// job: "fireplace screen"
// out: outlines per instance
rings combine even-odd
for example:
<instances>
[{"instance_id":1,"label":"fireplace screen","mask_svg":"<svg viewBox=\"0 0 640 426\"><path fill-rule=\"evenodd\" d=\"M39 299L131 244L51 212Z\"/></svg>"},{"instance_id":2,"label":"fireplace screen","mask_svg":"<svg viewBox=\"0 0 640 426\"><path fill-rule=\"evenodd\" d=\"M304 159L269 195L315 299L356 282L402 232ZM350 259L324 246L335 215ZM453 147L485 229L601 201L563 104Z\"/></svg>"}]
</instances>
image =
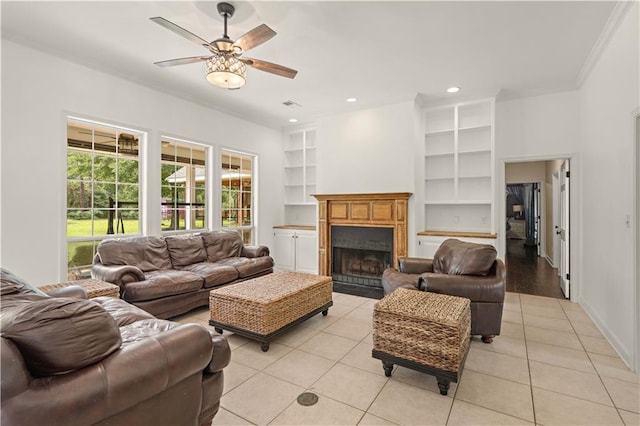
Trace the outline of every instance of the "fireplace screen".
<instances>
[{"instance_id":1,"label":"fireplace screen","mask_svg":"<svg viewBox=\"0 0 640 426\"><path fill-rule=\"evenodd\" d=\"M381 277L384 270L392 266L393 262L393 228L332 226L332 275L334 282L349 285L381 288Z\"/></svg>"}]
</instances>

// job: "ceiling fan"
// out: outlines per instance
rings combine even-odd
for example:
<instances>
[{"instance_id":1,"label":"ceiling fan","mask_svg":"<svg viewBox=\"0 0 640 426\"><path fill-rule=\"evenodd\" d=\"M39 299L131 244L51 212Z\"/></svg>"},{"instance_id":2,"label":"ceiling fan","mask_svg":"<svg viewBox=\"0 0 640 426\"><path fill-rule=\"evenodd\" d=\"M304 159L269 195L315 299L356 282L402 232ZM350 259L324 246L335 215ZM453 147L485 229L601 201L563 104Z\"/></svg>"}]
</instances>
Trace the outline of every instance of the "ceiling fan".
<instances>
[{"instance_id":1,"label":"ceiling fan","mask_svg":"<svg viewBox=\"0 0 640 426\"><path fill-rule=\"evenodd\" d=\"M199 62L206 62L207 80L217 86L229 89L238 89L246 83L246 64L256 69L292 79L296 76L297 71L284 66L262 60L241 56L247 51L267 41L277 34L268 25L262 24L251 30L234 42L227 34L227 20L233 16L235 9L233 5L222 1L217 6L218 13L224 18L224 32L221 38L209 42L172 22L160 17L149 18L155 23L209 50L210 56L195 56L155 62L155 65L162 67L181 65Z\"/></svg>"}]
</instances>

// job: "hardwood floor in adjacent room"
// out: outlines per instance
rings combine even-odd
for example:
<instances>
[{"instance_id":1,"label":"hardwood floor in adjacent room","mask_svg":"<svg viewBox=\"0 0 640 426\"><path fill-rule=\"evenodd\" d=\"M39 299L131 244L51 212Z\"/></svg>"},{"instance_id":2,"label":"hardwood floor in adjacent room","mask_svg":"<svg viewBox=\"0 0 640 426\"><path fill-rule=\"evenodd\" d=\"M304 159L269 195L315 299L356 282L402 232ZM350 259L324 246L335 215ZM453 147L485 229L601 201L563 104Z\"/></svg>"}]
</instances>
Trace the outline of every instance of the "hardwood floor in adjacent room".
<instances>
[{"instance_id":1,"label":"hardwood floor in adjacent room","mask_svg":"<svg viewBox=\"0 0 640 426\"><path fill-rule=\"evenodd\" d=\"M529 247L524 245L524 240L516 239L507 239L507 252L505 261L507 272L507 277L506 290L510 292L515 292L541 296L551 297L565 299L561 290L559 277L556 269L552 268L548 262L542 257L537 256L535 247Z\"/></svg>"}]
</instances>

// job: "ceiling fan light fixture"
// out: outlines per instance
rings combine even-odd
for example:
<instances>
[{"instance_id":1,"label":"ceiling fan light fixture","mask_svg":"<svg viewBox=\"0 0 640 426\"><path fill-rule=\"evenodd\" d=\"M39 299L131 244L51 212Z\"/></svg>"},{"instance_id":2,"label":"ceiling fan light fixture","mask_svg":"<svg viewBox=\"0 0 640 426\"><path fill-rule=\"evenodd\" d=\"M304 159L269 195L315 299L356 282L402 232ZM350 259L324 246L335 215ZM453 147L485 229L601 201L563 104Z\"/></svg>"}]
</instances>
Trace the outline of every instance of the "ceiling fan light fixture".
<instances>
[{"instance_id":1,"label":"ceiling fan light fixture","mask_svg":"<svg viewBox=\"0 0 640 426\"><path fill-rule=\"evenodd\" d=\"M213 56L206 60L206 68L207 80L212 84L219 87L229 89L237 89L243 86L246 82L246 65L232 55L221 55L219 56Z\"/></svg>"}]
</instances>

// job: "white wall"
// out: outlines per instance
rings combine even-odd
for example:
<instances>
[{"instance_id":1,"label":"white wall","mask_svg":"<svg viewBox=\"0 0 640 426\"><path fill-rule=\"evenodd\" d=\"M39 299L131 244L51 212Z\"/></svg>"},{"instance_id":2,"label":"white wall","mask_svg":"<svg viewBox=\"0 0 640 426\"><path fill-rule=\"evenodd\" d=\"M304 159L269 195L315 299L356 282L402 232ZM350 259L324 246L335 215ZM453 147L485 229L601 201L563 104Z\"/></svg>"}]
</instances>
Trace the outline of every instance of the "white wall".
<instances>
[{"instance_id":1,"label":"white wall","mask_svg":"<svg viewBox=\"0 0 640 426\"><path fill-rule=\"evenodd\" d=\"M634 328L635 320L634 293L633 270L633 227L625 225L625 214L633 216L635 197L633 190L634 155L633 116L640 104L639 95L639 5L636 1L629 9L580 89L579 100L581 119L582 204L581 205L583 241L580 266L582 279L581 284L580 301L595 322L600 326L619 353L630 365L634 365Z\"/></svg>"},{"instance_id":2,"label":"white wall","mask_svg":"<svg viewBox=\"0 0 640 426\"><path fill-rule=\"evenodd\" d=\"M66 114L72 113L114 124L149 131L148 155L150 167L145 174L151 182L148 198L148 206L150 233L159 233L159 215L160 191L152 183L159 181L160 135L167 134L223 147L259 154L259 193L258 242L270 245L272 240L271 227L282 221L282 157L280 132L179 99L117 77L2 39L2 98L1 195L2 213L0 225L2 265L36 284L59 281L66 276L64 202L66 195Z\"/></svg>"},{"instance_id":3,"label":"white wall","mask_svg":"<svg viewBox=\"0 0 640 426\"><path fill-rule=\"evenodd\" d=\"M496 223L501 224L506 214L504 191L505 187L505 163L516 161L534 161L558 158L571 158L573 178L571 182L572 204L577 206L579 202L578 183L580 179L579 154L579 111L577 90L544 95L496 102L496 192ZM498 253L503 258L506 251L505 232L498 231ZM578 229L579 223L578 208L571 211L572 229ZM580 234L575 232L570 235L572 247L580 247ZM572 250L571 261L574 265L579 261L578 250ZM579 270L572 277L577 287L579 281ZM544 181L544 171L540 180Z\"/></svg>"},{"instance_id":4,"label":"white wall","mask_svg":"<svg viewBox=\"0 0 640 426\"><path fill-rule=\"evenodd\" d=\"M413 157L414 147L414 103L412 101L375 108L360 110L347 114L325 117L318 122L318 164L322 165L317 172L317 188L319 193L327 194L344 193L409 192L413 192L415 182Z\"/></svg>"}]
</instances>

